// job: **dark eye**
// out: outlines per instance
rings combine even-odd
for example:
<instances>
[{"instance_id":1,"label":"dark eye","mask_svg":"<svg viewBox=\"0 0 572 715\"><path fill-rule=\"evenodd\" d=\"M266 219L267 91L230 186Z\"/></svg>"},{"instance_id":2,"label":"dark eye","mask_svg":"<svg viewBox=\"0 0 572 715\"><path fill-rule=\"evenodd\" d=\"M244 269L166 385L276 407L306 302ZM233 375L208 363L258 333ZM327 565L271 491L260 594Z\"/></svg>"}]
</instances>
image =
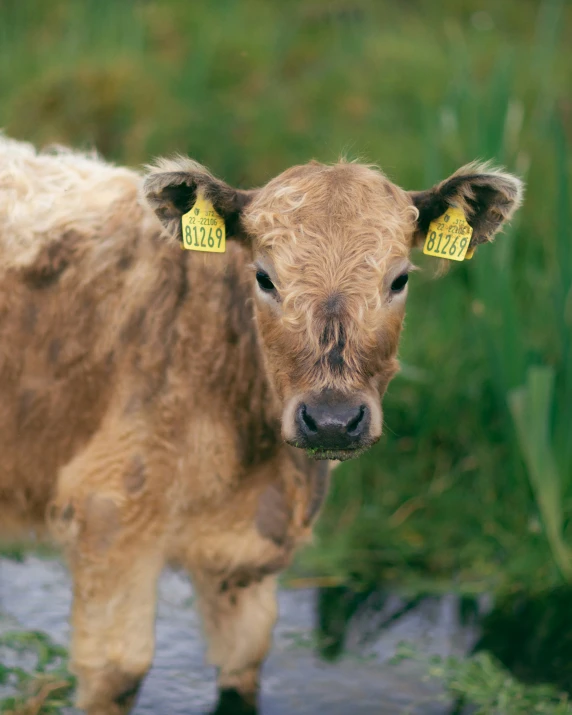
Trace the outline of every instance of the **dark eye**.
<instances>
[{"instance_id":1,"label":"dark eye","mask_svg":"<svg viewBox=\"0 0 572 715\"><path fill-rule=\"evenodd\" d=\"M403 290L408 281L408 274L406 273L399 276L392 282L391 287L391 292L399 292Z\"/></svg>"},{"instance_id":2,"label":"dark eye","mask_svg":"<svg viewBox=\"0 0 572 715\"><path fill-rule=\"evenodd\" d=\"M256 279L261 289L266 292L271 292L275 290L275 287L273 283L267 273L261 270L257 270L256 275Z\"/></svg>"}]
</instances>

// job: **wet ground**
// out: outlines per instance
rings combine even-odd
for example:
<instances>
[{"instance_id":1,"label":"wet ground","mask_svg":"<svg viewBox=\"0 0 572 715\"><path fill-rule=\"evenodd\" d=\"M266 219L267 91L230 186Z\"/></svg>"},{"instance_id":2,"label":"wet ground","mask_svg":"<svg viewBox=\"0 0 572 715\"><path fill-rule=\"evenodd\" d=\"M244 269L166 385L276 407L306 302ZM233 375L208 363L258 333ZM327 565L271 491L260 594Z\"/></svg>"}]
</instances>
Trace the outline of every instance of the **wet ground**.
<instances>
[{"instance_id":1,"label":"wet ground","mask_svg":"<svg viewBox=\"0 0 572 715\"><path fill-rule=\"evenodd\" d=\"M440 599L425 599L364 645L362 635L373 623L358 623L347 633L346 644L351 654L332 664L319 659L315 648L316 592L309 590L285 590L280 593L280 617L275 633L273 648L264 670L261 700L263 715L396 715L401 713L413 715L445 715L450 707L437 686L427 683L421 665L406 661L396 665L387 662L401 640L413 642L422 650L443 655L465 653L476 637L472 630L459 624L457 599L453 596ZM200 715L212 707L215 695L213 670L204 664L204 647L197 614L193 608L191 587L183 575L167 571L161 579L157 628L157 646L153 668L146 681L134 712L138 715ZM22 563L0 558L0 630L31 629L46 632L57 642L67 646L69 635L68 618L71 596L69 575L60 562L30 556ZM390 598L384 605L381 614L395 612L401 604Z\"/></svg>"}]
</instances>

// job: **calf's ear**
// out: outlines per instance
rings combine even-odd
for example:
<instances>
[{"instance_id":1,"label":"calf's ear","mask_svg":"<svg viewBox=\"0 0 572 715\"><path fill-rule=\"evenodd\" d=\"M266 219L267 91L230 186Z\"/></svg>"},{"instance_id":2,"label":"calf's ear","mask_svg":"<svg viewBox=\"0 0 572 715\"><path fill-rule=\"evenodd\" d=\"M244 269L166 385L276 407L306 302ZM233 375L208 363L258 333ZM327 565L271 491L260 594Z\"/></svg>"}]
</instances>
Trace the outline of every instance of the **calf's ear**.
<instances>
[{"instance_id":1,"label":"calf's ear","mask_svg":"<svg viewBox=\"0 0 572 715\"><path fill-rule=\"evenodd\" d=\"M446 180L426 191L409 193L419 213L416 230L414 234L414 245L423 244L430 223L452 206L462 209L468 222L473 228L470 248L492 240L494 236L511 217L521 204L523 196L523 182L513 175L494 169L488 164L474 162L461 168Z\"/></svg>"},{"instance_id":2,"label":"calf's ear","mask_svg":"<svg viewBox=\"0 0 572 715\"><path fill-rule=\"evenodd\" d=\"M143 198L153 209L170 236L181 241L181 217L191 209L200 192L205 199L210 200L218 214L225 220L227 239L245 239L241 219L241 213L255 195L256 191L247 191L235 189L215 177L203 166L189 158L178 157L174 159L160 159L153 165L148 167L148 173L143 182L142 193Z\"/></svg>"}]
</instances>

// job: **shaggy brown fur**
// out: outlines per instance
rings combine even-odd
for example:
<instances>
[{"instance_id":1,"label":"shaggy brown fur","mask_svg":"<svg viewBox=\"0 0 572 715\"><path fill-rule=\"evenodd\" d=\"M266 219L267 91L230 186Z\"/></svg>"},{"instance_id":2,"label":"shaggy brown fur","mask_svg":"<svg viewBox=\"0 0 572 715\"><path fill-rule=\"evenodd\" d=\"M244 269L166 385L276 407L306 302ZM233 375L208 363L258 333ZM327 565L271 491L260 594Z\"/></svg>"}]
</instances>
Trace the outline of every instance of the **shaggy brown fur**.
<instances>
[{"instance_id":1,"label":"shaggy brown fur","mask_svg":"<svg viewBox=\"0 0 572 715\"><path fill-rule=\"evenodd\" d=\"M326 409L344 399L369 415L359 447L364 449L381 435L380 398L397 368L396 355L407 290L393 291L390 284L409 269L409 252L414 239L445 204L462 204L477 227L477 240L490 239L520 202L520 183L512 177L473 166L426 193L407 194L373 167L344 163L328 166L315 163L290 169L258 191L235 191L186 158L159 162L146 176L66 151L38 154L28 145L0 139L0 530L11 537L45 530L66 549L74 583L72 666L79 679L78 704L90 715L115 715L128 712L152 658L156 579L166 561L184 565L193 576L221 694L217 712L254 712L260 667L268 648L276 613L274 576L289 563L295 547L307 540L328 486L328 465L283 442L297 443L296 416L306 403ZM225 255L181 251L180 219L201 190L226 220L229 242ZM255 272L263 271L275 287L267 291L256 285ZM333 447L330 455L345 458L359 453Z\"/></svg>"}]
</instances>

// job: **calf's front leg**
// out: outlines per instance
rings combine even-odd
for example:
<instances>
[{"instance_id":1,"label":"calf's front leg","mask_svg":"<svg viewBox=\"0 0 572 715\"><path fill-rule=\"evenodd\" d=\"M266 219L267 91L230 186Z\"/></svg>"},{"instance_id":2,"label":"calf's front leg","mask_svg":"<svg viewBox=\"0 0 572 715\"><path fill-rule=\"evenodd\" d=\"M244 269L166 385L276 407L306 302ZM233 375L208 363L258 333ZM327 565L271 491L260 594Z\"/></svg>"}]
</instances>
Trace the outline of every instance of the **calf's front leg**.
<instances>
[{"instance_id":1,"label":"calf's front leg","mask_svg":"<svg viewBox=\"0 0 572 715\"><path fill-rule=\"evenodd\" d=\"M117 490L105 490L111 479L102 484L93 484L84 471L79 479L63 483L49 511L52 530L55 536L65 546L73 581L72 629L70 669L78 678L77 706L89 715L124 715L130 711L141 683L151 664L154 648L154 625L156 601L156 583L163 564L159 524L145 500Z\"/></svg>"},{"instance_id":2,"label":"calf's front leg","mask_svg":"<svg viewBox=\"0 0 572 715\"><path fill-rule=\"evenodd\" d=\"M124 553L111 556L104 564L98 564L87 558L73 559L72 564L74 587L72 615L72 637L70 670L78 677L77 706L90 715L124 715L130 712L141 684L151 664L154 650L155 589L160 566L158 559L151 554L135 554L126 549Z\"/></svg>"},{"instance_id":3,"label":"calf's front leg","mask_svg":"<svg viewBox=\"0 0 572 715\"><path fill-rule=\"evenodd\" d=\"M276 589L276 577L270 574L254 580L247 574L222 579L208 574L193 574L193 581L198 597L198 604L208 645L207 655L209 662L217 668L218 703L212 715L256 715L260 669L270 647L271 637L277 614Z\"/></svg>"}]
</instances>

